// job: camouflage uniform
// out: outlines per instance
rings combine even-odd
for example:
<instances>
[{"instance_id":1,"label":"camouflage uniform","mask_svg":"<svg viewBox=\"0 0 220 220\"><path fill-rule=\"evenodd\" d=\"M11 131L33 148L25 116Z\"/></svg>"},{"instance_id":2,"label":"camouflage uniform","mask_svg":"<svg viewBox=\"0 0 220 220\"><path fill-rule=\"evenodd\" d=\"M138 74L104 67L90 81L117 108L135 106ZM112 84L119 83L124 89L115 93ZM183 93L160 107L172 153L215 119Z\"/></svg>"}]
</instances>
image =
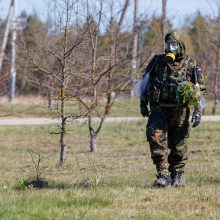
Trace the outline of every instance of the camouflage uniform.
<instances>
[{"instance_id":1,"label":"camouflage uniform","mask_svg":"<svg viewBox=\"0 0 220 220\"><path fill-rule=\"evenodd\" d=\"M200 86L203 84L204 79L199 66L190 57L185 55L182 53L178 60L174 62L167 62L165 54L156 55L151 61L147 67L146 72L150 72L149 85L145 92L141 97L141 103L150 104L151 115L150 113L146 133L147 139L150 145L151 155L154 164L156 165L157 173L167 175L171 172L171 179L177 173L183 173L186 162L188 158L187 155L187 139L189 136L189 121L190 111L187 105L180 106L176 100L176 85L184 81L189 81L195 84L198 82ZM181 50L185 52L185 48L184 43ZM200 113L201 109L198 108L195 110ZM195 76L195 68L197 72Z\"/></svg>"}]
</instances>

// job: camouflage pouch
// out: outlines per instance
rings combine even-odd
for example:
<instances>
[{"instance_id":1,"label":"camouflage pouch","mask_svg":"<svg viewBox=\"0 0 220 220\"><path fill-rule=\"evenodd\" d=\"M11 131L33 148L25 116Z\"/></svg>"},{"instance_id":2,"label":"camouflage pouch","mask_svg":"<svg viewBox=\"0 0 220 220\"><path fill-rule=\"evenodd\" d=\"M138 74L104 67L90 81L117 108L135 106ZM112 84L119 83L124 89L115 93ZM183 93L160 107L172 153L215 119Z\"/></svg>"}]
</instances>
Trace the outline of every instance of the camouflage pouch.
<instances>
[{"instance_id":1,"label":"camouflage pouch","mask_svg":"<svg viewBox=\"0 0 220 220\"><path fill-rule=\"evenodd\" d=\"M164 101L167 102L169 97L169 93L168 86L165 84L164 84L161 89L160 100L160 101Z\"/></svg>"},{"instance_id":2,"label":"camouflage pouch","mask_svg":"<svg viewBox=\"0 0 220 220\"><path fill-rule=\"evenodd\" d=\"M172 103L176 102L176 88L177 88L176 84L172 83L165 83L161 89L160 101Z\"/></svg>"},{"instance_id":3,"label":"camouflage pouch","mask_svg":"<svg viewBox=\"0 0 220 220\"><path fill-rule=\"evenodd\" d=\"M159 88L158 88L154 85L150 90L148 94L149 98L148 96L148 100L151 102L149 103L158 103L160 99L160 93L161 95L160 90Z\"/></svg>"},{"instance_id":4,"label":"camouflage pouch","mask_svg":"<svg viewBox=\"0 0 220 220\"><path fill-rule=\"evenodd\" d=\"M169 88L168 98L170 102L176 102L176 93L177 85L175 84L171 84L170 83Z\"/></svg>"}]
</instances>

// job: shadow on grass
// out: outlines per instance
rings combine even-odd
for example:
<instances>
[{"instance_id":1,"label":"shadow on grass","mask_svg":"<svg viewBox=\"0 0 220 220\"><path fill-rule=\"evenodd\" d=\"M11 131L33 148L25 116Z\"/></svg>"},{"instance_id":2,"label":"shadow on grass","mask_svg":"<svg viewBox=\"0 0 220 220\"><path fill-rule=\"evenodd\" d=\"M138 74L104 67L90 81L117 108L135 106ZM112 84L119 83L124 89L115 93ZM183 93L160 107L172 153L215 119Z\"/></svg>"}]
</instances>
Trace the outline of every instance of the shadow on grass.
<instances>
[{"instance_id":1,"label":"shadow on grass","mask_svg":"<svg viewBox=\"0 0 220 220\"><path fill-rule=\"evenodd\" d=\"M14 188L17 190L21 190L36 189L81 189L89 189L93 188L97 186L97 184L94 184L93 181L84 179L86 180L78 181L80 182L71 183L57 182L59 183L52 182L50 183L44 180L26 180L22 181L17 184L16 184Z\"/></svg>"},{"instance_id":2,"label":"shadow on grass","mask_svg":"<svg viewBox=\"0 0 220 220\"><path fill-rule=\"evenodd\" d=\"M92 189L98 187L111 187L122 188L126 187L139 188L155 188L153 183L153 179L149 178L142 178L138 177L140 178L127 178L118 178L102 179L97 182L95 179L82 179L78 181L72 183L64 182L48 182L45 180L41 179L37 181L38 180L24 180L18 183L14 188L17 190L39 189Z\"/></svg>"},{"instance_id":3,"label":"shadow on grass","mask_svg":"<svg viewBox=\"0 0 220 220\"><path fill-rule=\"evenodd\" d=\"M14 189L15 188L17 190L35 189L40 189L47 188L49 186L48 182L42 179L37 179L39 180L33 179L35 180L24 180L15 185Z\"/></svg>"}]
</instances>

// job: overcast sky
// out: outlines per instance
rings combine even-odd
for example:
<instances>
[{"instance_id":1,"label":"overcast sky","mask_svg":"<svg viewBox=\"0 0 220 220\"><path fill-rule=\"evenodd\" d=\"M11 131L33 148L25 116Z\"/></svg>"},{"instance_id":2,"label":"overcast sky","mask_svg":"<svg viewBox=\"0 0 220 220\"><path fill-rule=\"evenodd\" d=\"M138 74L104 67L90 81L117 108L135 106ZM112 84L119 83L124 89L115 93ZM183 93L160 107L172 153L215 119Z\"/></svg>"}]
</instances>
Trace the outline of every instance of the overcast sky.
<instances>
[{"instance_id":1,"label":"overcast sky","mask_svg":"<svg viewBox=\"0 0 220 220\"><path fill-rule=\"evenodd\" d=\"M183 24L184 19L186 16L190 17L195 15L195 13L199 10L202 14L210 16L217 13L217 10L214 4L215 0L168 0L167 10L168 12L168 17L177 28ZM46 20L47 12L46 8L48 0L17 0L17 10L19 15L24 9L29 15L35 11L36 11L39 16L42 20ZM161 0L139 0L140 3L139 8L140 14L147 14L151 15L152 13L159 15L161 12ZM0 0L0 14L4 19L7 15L9 7L11 0ZM134 0L129 1L134 2ZM132 8L130 6L130 11Z\"/></svg>"}]
</instances>

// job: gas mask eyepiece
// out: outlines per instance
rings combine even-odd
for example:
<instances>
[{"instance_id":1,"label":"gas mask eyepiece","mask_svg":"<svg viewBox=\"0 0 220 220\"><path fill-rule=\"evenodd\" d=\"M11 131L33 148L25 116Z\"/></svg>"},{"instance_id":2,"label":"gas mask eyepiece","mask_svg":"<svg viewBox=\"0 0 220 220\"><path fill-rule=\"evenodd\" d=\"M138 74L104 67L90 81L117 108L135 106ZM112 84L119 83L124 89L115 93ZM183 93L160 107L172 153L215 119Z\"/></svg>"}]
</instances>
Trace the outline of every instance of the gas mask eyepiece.
<instances>
[{"instance_id":1,"label":"gas mask eyepiece","mask_svg":"<svg viewBox=\"0 0 220 220\"><path fill-rule=\"evenodd\" d=\"M176 41L168 41L170 42L166 42L165 47L166 47L165 50L171 52L176 51L179 47L179 43Z\"/></svg>"}]
</instances>

